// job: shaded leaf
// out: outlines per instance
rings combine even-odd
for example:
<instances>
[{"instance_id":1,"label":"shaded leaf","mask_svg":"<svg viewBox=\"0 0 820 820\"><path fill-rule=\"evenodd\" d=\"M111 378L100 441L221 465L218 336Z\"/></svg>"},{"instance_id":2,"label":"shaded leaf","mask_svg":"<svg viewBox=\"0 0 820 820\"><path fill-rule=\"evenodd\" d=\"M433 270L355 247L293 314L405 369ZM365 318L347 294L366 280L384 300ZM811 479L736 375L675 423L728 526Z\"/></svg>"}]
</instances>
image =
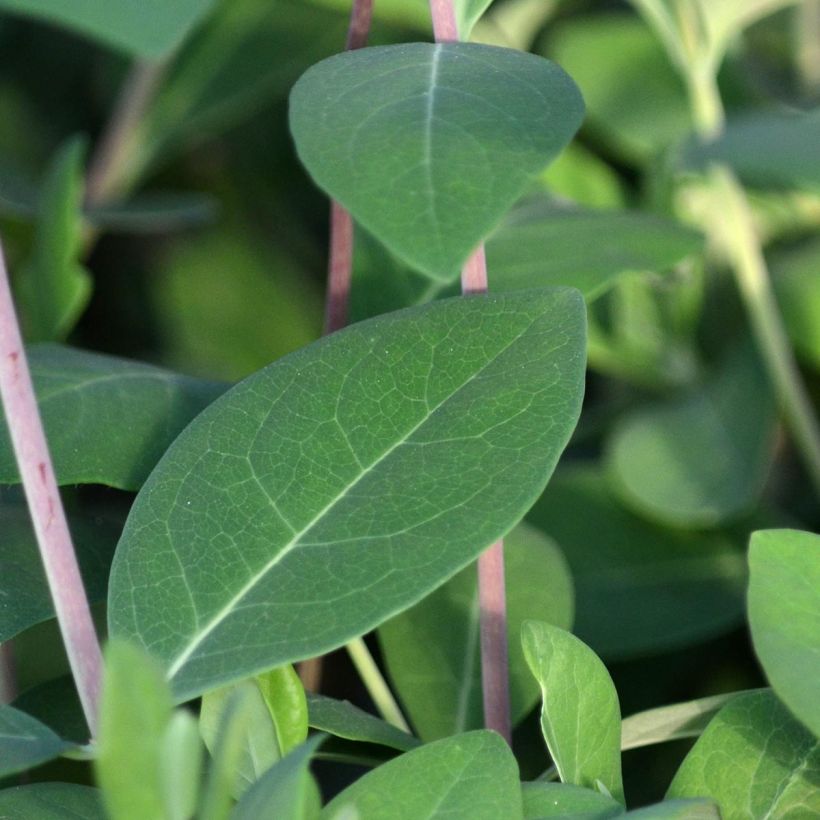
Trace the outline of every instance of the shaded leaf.
<instances>
[{"instance_id":1,"label":"shaded leaf","mask_svg":"<svg viewBox=\"0 0 820 820\"><path fill-rule=\"evenodd\" d=\"M535 177L571 139L583 115L583 103L571 80L556 66L541 58L511 50L468 44L415 44L357 50L330 58L307 70L291 92L290 122L300 158L319 186L347 207L357 220L399 257L435 279L454 280L465 260L525 191ZM391 99L391 104L374 106L374 100Z\"/></svg>"},{"instance_id":2,"label":"shaded leaf","mask_svg":"<svg viewBox=\"0 0 820 820\"><path fill-rule=\"evenodd\" d=\"M67 816L81 820L109 820L103 808L100 792L96 789L87 786L67 783L35 783L6 789L0 791L0 815L6 820L65 820Z\"/></svg>"},{"instance_id":3,"label":"shaded leaf","mask_svg":"<svg viewBox=\"0 0 820 820\"><path fill-rule=\"evenodd\" d=\"M550 754L563 782L594 789L602 785L607 793L623 803L624 797L621 775L620 734L620 708L614 685L604 665L586 645L568 632L542 622L528 621L522 626L521 637L525 658L542 691L541 726Z\"/></svg>"},{"instance_id":4,"label":"shaded leaf","mask_svg":"<svg viewBox=\"0 0 820 820\"><path fill-rule=\"evenodd\" d=\"M180 700L275 666L323 653L368 630L417 600L466 564L517 521L546 482L576 420L583 387L583 306L579 294L564 289L452 300L358 324L280 360L237 386L199 417L172 446L133 506L112 567L108 609L111 633L141 641L162 659ZM411 494L405 476L415 476Z\"/></svg>"},{"instance_id":5,"label":"shaded leaf","mask_svg":"<svg viewBox=\"0 0 820 820\"><path fill-rule=\"evenodd\" d=\"M638 512L667 525L693 528L714 526L751 509L760 497L772 462L777 421L777 407L767 376L753 348L749 345L733 351L706 385L658 406L643 407L621 418L614 427L609 441L607 461L614 488L627 504Z\"/></svg>"},{"instance_id":6,"label":"shaded leaf","mask_svg":"<svg viewBox=\"0 0 820 820\"><path fill-rule=\"evenodd\" d=\"M121 203L112 203L93 207L86 211L86 218L92 224L101 229L125 233L150 233L177 230L201 225L212 221L216 214L216 202L209 196L201 194L179 194L158 192L147 194L137 195Z\"/></svg>"},{"instance_id":7,"label":"shaded leaf","mask_svg":"<svg viewBox=\"0 0 820 820\"><path fill-rule=\"evenodd\" d=\"M799 720L820 737L820 535L785 529L753 532L749 551L750 577L748 602L749 618L754 649L775 692Z\"/></svg>"},{"instance_id":8,"label":"shaded leaf","mask_svg":"<svg viewBox=\"0 0 820 820\"><path fill-rule=\"evenodd\" d=\"M416 605L382 625L377 634L391 680L422 739L429 740L483 727L477 570L471 564ZM569 630L573 619L573 588L566 560L553 542L532 528L520 524L504 538L507 599L511 713L515 724L538 702L539 690L527 666L519 640L521 626L526 619L537 618Z\"/></svg>"},{"instance_id":9,"label":"shaded leaf","mask_svg":"<svg viewBox=\"0 0 820 820\"><path fill-rule=\"evenodd\" d=\"M64 741L38 720L11 706L0 704L0 776L6 776L27 770L57 757L71 746Z\"/></svg>"},{"instance_id":10,"label":"shaded leaf","mask_svg":"<svg viewBox=\"0 0 820 820\"><path fill-rule=\"evenodd\" d=\"M28 350L29 362L59 484L97 483L128 490L137 490L169 445L190 420L225 389L224 385L194 379L141 363L55 345L37 345ZM0 428L0 483L16 483L20 480L4 423Z\"/></svg>"},{"instance_id":11,"label":"shaded leaf","mask_svg":"<svg viewBox=\"0 0 820 820\"><path fill-rule=\"evenodd\" d=\"M420 745L419 739L360 709L347 701L341 701L320 695L307 693L309 726L340 738L372 744L377 744L401 751L408 751Z\"/></svg>"},{"instance_id":12,"label":"shaded leaf","mask_svg":"<svg viewBox=\"0 0 820 820\"><path fill-rule=\"evenodd\" d=\"M136 56L158 58L171 51L208 12L216 0L175 0L172 4L161 0L143 0L138 4L125 0L108 0L101 4L92 0L0 0L0 8L16 13L24 13L65 27Z\"/></svg>"},{"instance_id":13,"label":"shaded leaf","mask_svg":"<svg viewBox=\"0 0 820 820\"><path fill-rule=\"evenodd\" d=\"M792 718L787 709L769 692L758 692L736 698L719 712L684 760L669 789L668 798L707 797L718 803L723 820L745 820L750 817L799 818L820 815L820 746L808 731Z\"/></svg>"},{"instance_id":14,"label":"shaded leaf","mask_svg":"<svg viewBox=\"0 0 820 820\"><path fill-rule=\"evenodd\" d=\"M744 554L726 534L693 532L662 528L627 511L613 498L602 475L591 467L575 467L556 475L527 518L557 540L570 564L576 592L576 634L604 657L621 659L688 646L727 631L742 622L747 571Z\"/></svg>"},{"instance_id":15,"label":"shaded leaf","mask_svg":"<svg viewBox=\"0 0 820 820\"><path fill-rule=\"evenodd\" d=\"M576 816L585 820L607 820L624 814L624 807L615 800L597 791L569 784L536 781L522 783L522 790L525 820L537 820L548 817L570 818Z\"/></svg>"},{"instance_id":16,"label":"shaded leaf","mask_svg":"<svg viewBox=\"0 0 820 820\"><path fill-rule=\"evenodd\" d=\"M521 798L517 765L510 749L500 736L491 731L477 731L440 740L406 753L362 777L333 799L320 814L323 820L361 816L367 820L423 820L448 816L487 820L522 818Z\"/></svg>"}]
</instances>

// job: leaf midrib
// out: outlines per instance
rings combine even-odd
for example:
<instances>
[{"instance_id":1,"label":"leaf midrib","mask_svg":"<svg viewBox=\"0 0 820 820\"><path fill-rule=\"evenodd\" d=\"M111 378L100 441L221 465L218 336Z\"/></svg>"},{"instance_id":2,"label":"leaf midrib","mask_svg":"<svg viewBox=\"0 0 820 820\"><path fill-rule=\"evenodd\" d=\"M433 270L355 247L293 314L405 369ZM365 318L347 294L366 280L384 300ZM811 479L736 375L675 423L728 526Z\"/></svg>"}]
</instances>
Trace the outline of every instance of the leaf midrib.
<instances>
[{"instance_id":1,"label":"leaf midrib","mask_svg":"<svg viewBox=\"0 0 820 820\"><path fill-rule=\"evenodd\" d=\"M529 332L536 323L544 316L540 312L535 318L500 350L490 358L461 384L450 392L437 404L428 410L421 420L406 432L349 483L298 532L294 534L290 541L279 551L241 587L197 635L190 640L188 647L171 662L166 673L169 680L173 679L197 649L215 629L233 613L240 602L256 587L258 583L288 555L301 544L302 538L314 527L368 475L430 420L440 408L478 377L501 356Z\"/></svg>"}]
</instances>

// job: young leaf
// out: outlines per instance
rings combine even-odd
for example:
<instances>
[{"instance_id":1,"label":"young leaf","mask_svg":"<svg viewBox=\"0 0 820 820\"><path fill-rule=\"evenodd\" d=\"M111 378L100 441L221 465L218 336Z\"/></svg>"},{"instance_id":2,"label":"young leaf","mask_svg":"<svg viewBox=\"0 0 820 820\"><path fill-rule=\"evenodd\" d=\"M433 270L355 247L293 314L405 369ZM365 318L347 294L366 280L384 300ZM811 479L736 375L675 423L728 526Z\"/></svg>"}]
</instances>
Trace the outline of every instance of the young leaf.
<instances>
[{"instance_id":1,"label":"young leaf","mask_svg":"<svg viewBox=\"0 0 820 820\"><path fill-rule=\"evenodd\" d=\"M54 617L54 608L33 531L30 514L22 495L8 490L0 493L0 633L0 644L32 626ZM111 510L96 506L67 511L88 600L94 604L106 597L108 577L116 543L122 528L122 519Z\"/></svg>"},{"instance_id":2,"label":"young leaf","mask_svg":"<svg viewBox=\"0 0 820 820\"><path fill-rule=\"evenodd\" d=\"M334 56L307 70L291 92L290 122L300 158L319 186L349 209L356 219L400 258L436 279L454 280L466 259L525 191L535 176L565 147L580 124L583 113L583 101L569 77L555 65L533 55L494 47L455 43L433 44L420 43L358 50Z\"/></svg>"},{"instance_id":3,"label":"young leaf","mask_svg":"<svg viewBox=\"0 0 820 820\"><path fill-rule=\"evenodd\" d=\"M188 820L194 816L199 796L202 772L203 750L196 719L190 712L180 709L173 713L161 740L159 763L165 811L164 820Z\"/></svg>"},{"instance_id":4,"label":"young leaf","mask_svg":"<svg viewBox=\"0 0 820 820\"><path fill-rule=\"evenodd\" d=\"M67 783L35 783L6 789L0 791L0 816L9 820L65 820L69 817L79 820L109 820L104 810L100 792L96 789L86 786Z\"/></svg>"},{"instance_id":5,"label":"young leaf","mask_svg":"<svg viewBox=\"0 0 820 820\"><path fill-rule=\"evenodd\" d=\"M365 775L331 801L321 813L322 820L342 820L349 817L361 817L370 820L425 820L448 816L470 818L474 820L522 820L521 798L517 764L507 744L495 732L477 731L434 742L402 755Z\"/></svg>"},{"instance_id":6,"label":"young leaf","mask_svg":"<svg viewBox=\"0 0 820 820\"><path fill-rule=\"evenodd\" d=\"M315 820L319 815L321 801L316 784L309 770L310 758L324 738L320 735L316 735L292 750L247 791L231 815L231 820L258 820L262 818L275 818L279 820Z\"/></svg>"},{"instance_id":7,"label":"young leaf","mask_svg":"<svg viewBox=\"0 0 820 820\"><path fill-rule=\"evenodd\" d=\"M472 29L491 3L493 0L454 0L454 7L456 18L459 39L465 41L469 40Z\"/></svg>"},{"instance_id":8,"label":"young leaf","mask_svg":"<svg viewBox=\"0 0 820 820\"><path fill-rule=\"evenodd\" d=\"M526 659L542 691L543 703L541 717L542 730L553 760L563 782L595 789L602 785L607 793L623 803L623 787L621 778L620 727L621 721L617 693L605 666L590 649L568 632L541 622L529 621L522 626L521 638Z\"/></svg>"},{"instance_id":9,"label":"young leaf","mask_svg":"<svg viewBox=\"0 0 820 820\"><path fill-rule=\"evenodd\" d=\"M171 3L160 0L148 0L135 4L129 0L106 0L105 4L92 0L0 0L0 8L16 13L28 15L61 25L135 56L147 58L159 58L171 51L208 12L216 0L177 0Z\"/></svg>"},{"instance_id":10,"label":"young leaf","mask_svg":"<svg viewBox=\"0 0 820 820\"><path fill-rule=\"evenodd\" d=\"M651 709L629 716L623 720L621 730L621 750L632 749L679 739L699 736L719 710L734 698L748 693L744 692L733 692Z\"/></svg>"},{"instance_id":11,"label":"young leaf","mask_svg":"<svg viewBox=\"0 0 820 820\"><path fill-rule=\"evenodd\" d=\"M59 484L98 483L126 490L137 490L169 445L190 419L224 391L224 386L179 375L149 365L55 345L38 345L29 350L29 362ZM4 419L0 412L0 483L17 483L19 478Z\"/></svg>"},{"instance_id":12,"label":"young leaf","mask_svg":"<svg viewBox=\"0 0 820 820\"><path fill-rule=\"evenodd\" d=\"M162 767L162 752L165 735L173 711L169 689L155 660L136 647L123 641L112 640L107 647L100 713L98 754L95 760L97 779L102 789L104 802L113 820L140 820L165 816L165 785Z\"/></svg>"},{"instance_id":13,"label":"young leaf","mask_svg":"<svg viewBox=\"0 0 820 820\"><path fill-rule=\"evenodd\" d=\"M317 694L307 694L308 712L308 722L311 727L337 737L368 744L377 744L401 751L408 751L420 745L420 741L411 735L360 709L347 701L340 701Z\"/></svg>"},{"instance_id":14,"label":"young leaf","mask_svg":"<svg viewBox=\"0 0 820 820\"><path fill-rule=\"evenodd\" d=\"M388 671L403 704L423 740L430 740L483 727L481 673L478 620L479 612L476 568L472 564L417 604L381 626L378 635ZM531 528L521 524L504 538L505 570L507 591L511 709L513 723L522 718L538 701L538 688L529 671L518 639L523 621L534 617L569 630L573 619L573 588L566 560L552 540Z\"/></svg>"},{"instance_id":15,"label":"young leaf","mask_svg":"<svg viewBox=\"0 0 820 820\"><path fill-rule=\"evenodd\" d=\"M608 465L614 488L627 504L639 513L670 526L695 528L715 526L752 508L762 492L773 457L777 418L776 402L764 369L751 345L744 345L729 355L711 381L703 387L658 406L642 408L622 418L615 426L609 442Z\"/></svg>"},{"instance_id":16,"label":"young leaf","mask_svg":"<svg viewBox=\"0 0 820 820\"><path fill-rule=\"evenodd\" d=\"M358 324L280 360L241 383L201 415L174 443L133 506L112 567L109 601L110 633L141 641L163 660L180 701L274 666L329 651L411 605L473 559L517 521L543 487L576 421L583 387L583 303L576 291L548 290L446 301Z\"/></svg>"},{"instance_id":17,"label":"young leaf","mask_svg":"<svg viewBox=\"0 0 820 820\"><path fill-rule=\"evenodd\" d=\"M39 198L37 223L32 254L21 269L16 289L26 339L30 341L51 341L63 339L71 330L85 308L91 293L91 276L78 261L82 227L81 207L83 194L83 161L85 145L83 140L75 139L68 142L54 157L44 180Z\"/></svg>"},{"instance_id":18,"label":"young leaf","mask_svg":"<svg viewBox=\"0 0 820 820\"><path fill-rule=\"evenodd\" d=\"M232 792L237 798L266 771L286 754L305 740L308 726L308 716L304 690L298 676L291 666L282 666L235 686L207 692L203 697L200 715L200 731L208 749L214 751L225 710L228 706L232 692L239 687L247 690L247 699L251 717L246 723L240 758L235 771L235 782Z\"/></svg>"},{"instance_id":19,"label":"young leaf","mask_svg":"<svg viewBox=\"0 0 820 820\"><path fill-rule=\"evenodd\" d=\"M775 692L798 719L820 738L820 535L792 530L769 530L752 533L749 553L750 577L748 601L751 632L755 651Z\"/></svg>"},{"instance_id":20,"label":"young leaf","mask_svg":"<svg viewBox=\"0 0 820 820\"><path fill-rule=\"evenodd\" d=\"M607 820L624 814L624 808L619 802L597 791L569 784L536 781L522 783L522 792L525 820L538 820L549 817L571 818L576 816L581 820Z\"/></svg>"},{"instance_id":21,"label":"young leaf","mask_svg":"<svg viewBox=\"0 0 820 820\"><path fill-rule=\"evenodd\" d=\"M27 770L57 757L70 746L47 727L32 717L8 705L0 704L0 778Z\"/></svg>"},{"instance_id":22,"label":"young leaf","mask_svg":"<svg viewBox=\"0 0 820 820\"><path fill-rule=\"evenodd\" d=\"M684 760L671 785L667 796L672 798L707 797L716 801L725 820L753 817L810 817L820 814L820 792L817 774L820 769L820 747L814 737L795 720L771 692L765 691L737 697L719 712Z\"/></svg>"},{"instance_id":23,"label":"young leaf","mask_svg":"<svg viewBox=\"0 0 820 820\"><path fill-rule=\"evenodd\" d=\"M603 476L594 468L580 466L558 473L528 516L528 520L556 539L569 561L576 592L575 633L606 659L622 659L687 646L729 630L742 621L747 574L745 554L726 534L694 532L659 527L625 510L612 495Z\"/></svg>"}]
</instances>

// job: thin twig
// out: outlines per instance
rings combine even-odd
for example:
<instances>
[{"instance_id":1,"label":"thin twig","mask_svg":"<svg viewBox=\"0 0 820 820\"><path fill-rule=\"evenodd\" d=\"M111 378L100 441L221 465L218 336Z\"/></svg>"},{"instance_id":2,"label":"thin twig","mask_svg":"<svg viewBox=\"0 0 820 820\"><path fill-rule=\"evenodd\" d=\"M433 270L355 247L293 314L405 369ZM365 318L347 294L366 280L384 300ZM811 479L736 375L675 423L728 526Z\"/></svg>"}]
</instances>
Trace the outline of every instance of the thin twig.
<instances>
[{"instance_id":1,"label":"thin twig","mask_svg":"<svg viewBox=\"0 0 820 820\"><path fill-rule=\"evenodd\" d=\"M96 733L101 666L101 653L61 500L39 412L12 298L3 254L0 246L0 394L11 439L34 527L37 541L67 654L83 708L92 736Z\"/></svg>"}]
</instances>

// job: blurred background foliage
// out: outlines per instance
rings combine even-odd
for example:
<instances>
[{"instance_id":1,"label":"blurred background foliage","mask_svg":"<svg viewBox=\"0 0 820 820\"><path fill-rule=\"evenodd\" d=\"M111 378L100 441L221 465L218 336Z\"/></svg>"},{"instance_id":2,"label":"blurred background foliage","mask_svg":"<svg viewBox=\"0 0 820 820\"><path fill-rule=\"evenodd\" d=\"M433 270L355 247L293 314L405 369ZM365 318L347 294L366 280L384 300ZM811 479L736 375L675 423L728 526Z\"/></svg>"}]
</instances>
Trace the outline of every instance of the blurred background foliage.
<instances>
[{"instance_id":1,"label":"blurred background foliage","mask_svg":"<svg viewBox=\"0 0 820 820\"><path fill-rule=\"evenodd\" d=\"M727 264L704 243L704 197L686 87L656 35L630 4L609 0L497 0L475 29L474 40L535 51L560 63L580 85L588 107L585 125L567 152L537 180L534 203L523 203L489 243L490 282L538 284L538 275L603 278L607 286L587 292L590 317L588 398L575 439L529 520L554 538L566 556L575 584L576 631L610 664L625 715L661 704L763 684L744 627L747 535L755 528L790 524L816 531L820 518L809 480L782 426ZM321 332L329 205L296 161L286 121L289 87L306 68L343 47L349 7L343 0L223 0L191 23L191 35L151 66L151 86L108 195L84 202L83 179L135 64L130 54L45 21L0 13L0 226L29 340L62 340L83 348L144 360L208 379L235 381L316 338ZM820 117L820 26L817 0L770 4L772 13L731 38L718 80L728 117L725 138L712 149L746 181L788 331L812 397L820 399ZM447 294L391 257L373 238L360 234L352 312L358 318ZM625 753L626 792L634 804L660 799L687 741ZM421 0L376 0L373 44L431 39L426 3ZM42 653L54 627L45 623L16 640L22 689L52 681L65 670L57 652ZM533 713L517 729L516 744L525 777L540 774L546 759ZM333 655L325 675L325 691L367 704L345 657ZM576 235L564 213L545 235L543 197L588 208ZM125 508L130 497L111 490L68 490L90 503ZM513 253L522 246L537 265L521 274Z\"/></svg>"}]
</instances>

